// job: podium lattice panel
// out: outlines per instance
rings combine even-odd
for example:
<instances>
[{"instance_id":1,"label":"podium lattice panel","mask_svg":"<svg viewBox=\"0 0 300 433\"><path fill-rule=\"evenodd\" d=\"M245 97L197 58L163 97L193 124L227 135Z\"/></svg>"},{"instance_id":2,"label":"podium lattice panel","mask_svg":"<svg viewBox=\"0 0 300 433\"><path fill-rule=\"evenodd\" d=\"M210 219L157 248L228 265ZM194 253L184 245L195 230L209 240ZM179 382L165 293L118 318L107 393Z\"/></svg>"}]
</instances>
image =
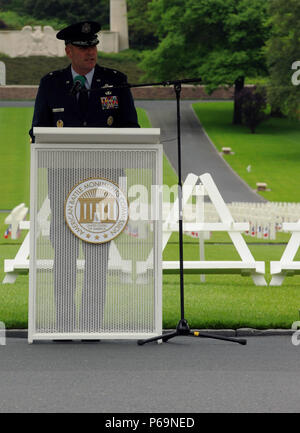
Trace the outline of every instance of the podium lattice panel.
<instances>
[{"instance_id":1,"label":"podium lattice panel","mask_svg":"<svg viewBox=\"0 0 300 433\"><path fill-rule=\"evenodd\" d=\"M158 162L158 150L148 150L95 148L87 150L49 149L37 149L35 156L35 187L36 207L34 211L34 254L31 267L31 279L33 286L33 305L31 322L32 334L42 338L65 336L71 333L79 338L92 335L99 335L108 338L149 334L157 333L158 284L157 257L158 222L150 220L155 205L151 202L151 186L159 183ZM110 242L98 244L83 241L74 235L66 224L64 212L66 198L73 187L87 178L104 178L116 183L125 194L129 204L138 197L136 189L143 192L139 205L143 207L143 219L136 220L136 214L130 215L126 227L120 235ZM129 191L133 192L133 197L128 197ZM149 218L144 217L148 213Z\"/></svg>"}]
</instances>

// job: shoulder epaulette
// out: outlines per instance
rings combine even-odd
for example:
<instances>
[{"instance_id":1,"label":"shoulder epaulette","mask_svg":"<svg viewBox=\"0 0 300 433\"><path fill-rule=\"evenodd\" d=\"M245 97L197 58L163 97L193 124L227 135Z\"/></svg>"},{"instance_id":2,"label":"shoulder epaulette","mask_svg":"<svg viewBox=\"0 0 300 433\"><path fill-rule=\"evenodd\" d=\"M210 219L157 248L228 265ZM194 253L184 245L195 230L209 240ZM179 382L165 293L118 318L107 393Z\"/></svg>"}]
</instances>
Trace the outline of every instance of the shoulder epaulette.
<instances>
[{"instance_id":1,"label":"shoulder epaulette","mask_svg":"<svg viewBox=\"0 0 300 433\"><path fill-rule=\"evenodd\" d=\"M56 76L59 75L64 71L62 70L54 70L56 71L52 71L46 74L43 78L45 79L54 77L58 77Z\"/></svg>"},{"instance_id":2,"label":"shoulder epaulette","mask_svg":"<svg viewBox=\"0 0 300 433\"><path fill-rule=\"evenodd\" d=\"M53 76L55 76L60 74L64 71L62 69L60 70L56 70L51 72L50 71L48 75Z\"/></svg>"}]
</instances>

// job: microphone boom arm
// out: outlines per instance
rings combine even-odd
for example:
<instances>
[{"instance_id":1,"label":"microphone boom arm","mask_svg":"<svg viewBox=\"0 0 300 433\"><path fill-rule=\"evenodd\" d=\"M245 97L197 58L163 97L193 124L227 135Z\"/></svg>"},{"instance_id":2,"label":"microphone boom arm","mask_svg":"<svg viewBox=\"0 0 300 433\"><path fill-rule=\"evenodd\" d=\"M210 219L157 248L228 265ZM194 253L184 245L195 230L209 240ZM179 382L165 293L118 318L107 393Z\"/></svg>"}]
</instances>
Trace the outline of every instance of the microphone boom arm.
<instances>
[{"instance_id":1,"label":"microphone boom arm","mask_svg":"<svg viewBox=\"0 0 300 433\"><path fill-rule=\"evenodd\" d=\"M173 85L176 86L180 86L183 84L199 83L202 82L202 78L196 78L192 79L187 79L168 81L157 82L149 83L134 84L128 83L127 82L119 85L107 85L97 88L88 89L80 87L79 84L76 88L77 83L81 84L77 81L73 86L70 92L73 96L76 92L90 92L99 91L105 89L115 89L136 88L140 87L161 86L169 86Z\"/></svg>"}]
</instances>

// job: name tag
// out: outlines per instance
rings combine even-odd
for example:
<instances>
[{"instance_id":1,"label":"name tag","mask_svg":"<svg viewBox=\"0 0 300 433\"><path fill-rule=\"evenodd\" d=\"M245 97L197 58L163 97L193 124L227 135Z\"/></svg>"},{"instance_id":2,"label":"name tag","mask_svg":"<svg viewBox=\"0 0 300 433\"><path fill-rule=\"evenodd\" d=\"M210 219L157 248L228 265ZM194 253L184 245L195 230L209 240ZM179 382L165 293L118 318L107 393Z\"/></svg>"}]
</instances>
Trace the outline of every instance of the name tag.
<instances>
[{"instance_id":1,"label":"name tag","mask_svg":"<svg viewBox=\"0 0 300 433\"><path fill-rule=\"evenodd\" d=\"M64 108L53 108L52 111L54 113L60 112L64 112Z\"/></svg>"},{"instance_id":2,"label":"name tag","mask_svg":"<svg viewBox=\"0 0 300 433\"><path fill-rule=\"evenodd\" d=\"M101 97L101 102L102 108L103 110L116 109L119 107L118 101L118 97L116 96L104 96L106 97Z\"/></svg>"}]
</instances>

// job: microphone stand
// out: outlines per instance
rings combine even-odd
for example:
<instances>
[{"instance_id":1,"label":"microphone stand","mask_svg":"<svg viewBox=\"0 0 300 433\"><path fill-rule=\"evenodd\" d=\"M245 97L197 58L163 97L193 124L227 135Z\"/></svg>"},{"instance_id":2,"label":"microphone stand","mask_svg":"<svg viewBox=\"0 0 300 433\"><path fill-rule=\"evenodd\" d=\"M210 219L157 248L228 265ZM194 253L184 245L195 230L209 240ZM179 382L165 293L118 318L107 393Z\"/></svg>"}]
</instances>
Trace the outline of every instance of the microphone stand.
<instances>
[{"instance_id":1,"label":"microphone stand","mask_svg":"<svg viewBox=\"0 0 300 433\"><path fill-rule=\"evenodd\" d=\"M101 90L108 88L128 88L154 86L162 85L163 86L169 86L173 85L176 96L177 116L177 142L178 164L178 192L179 214L179 244L180 278L180 300L181 316L175 331L167 333L147 339L138 341L139 346L151 342L161 340L165 342L177 336L189 336L215 339L219 340L235 342L242 345L246 345L248 340L244 339L217 335L209 332L191 331L188 322L185 318L184 305L184 278L183 255L183 220L182 197L182 184L181 161L181 128L180 105L180 99L182 87L182 84L188 84L202 81L201 77L193 79L186 79L171 81L164 81L157 83L153 83L135 84L125 83L118 86L114 86L102 87Z\"/></svg>"}]
</instances>

